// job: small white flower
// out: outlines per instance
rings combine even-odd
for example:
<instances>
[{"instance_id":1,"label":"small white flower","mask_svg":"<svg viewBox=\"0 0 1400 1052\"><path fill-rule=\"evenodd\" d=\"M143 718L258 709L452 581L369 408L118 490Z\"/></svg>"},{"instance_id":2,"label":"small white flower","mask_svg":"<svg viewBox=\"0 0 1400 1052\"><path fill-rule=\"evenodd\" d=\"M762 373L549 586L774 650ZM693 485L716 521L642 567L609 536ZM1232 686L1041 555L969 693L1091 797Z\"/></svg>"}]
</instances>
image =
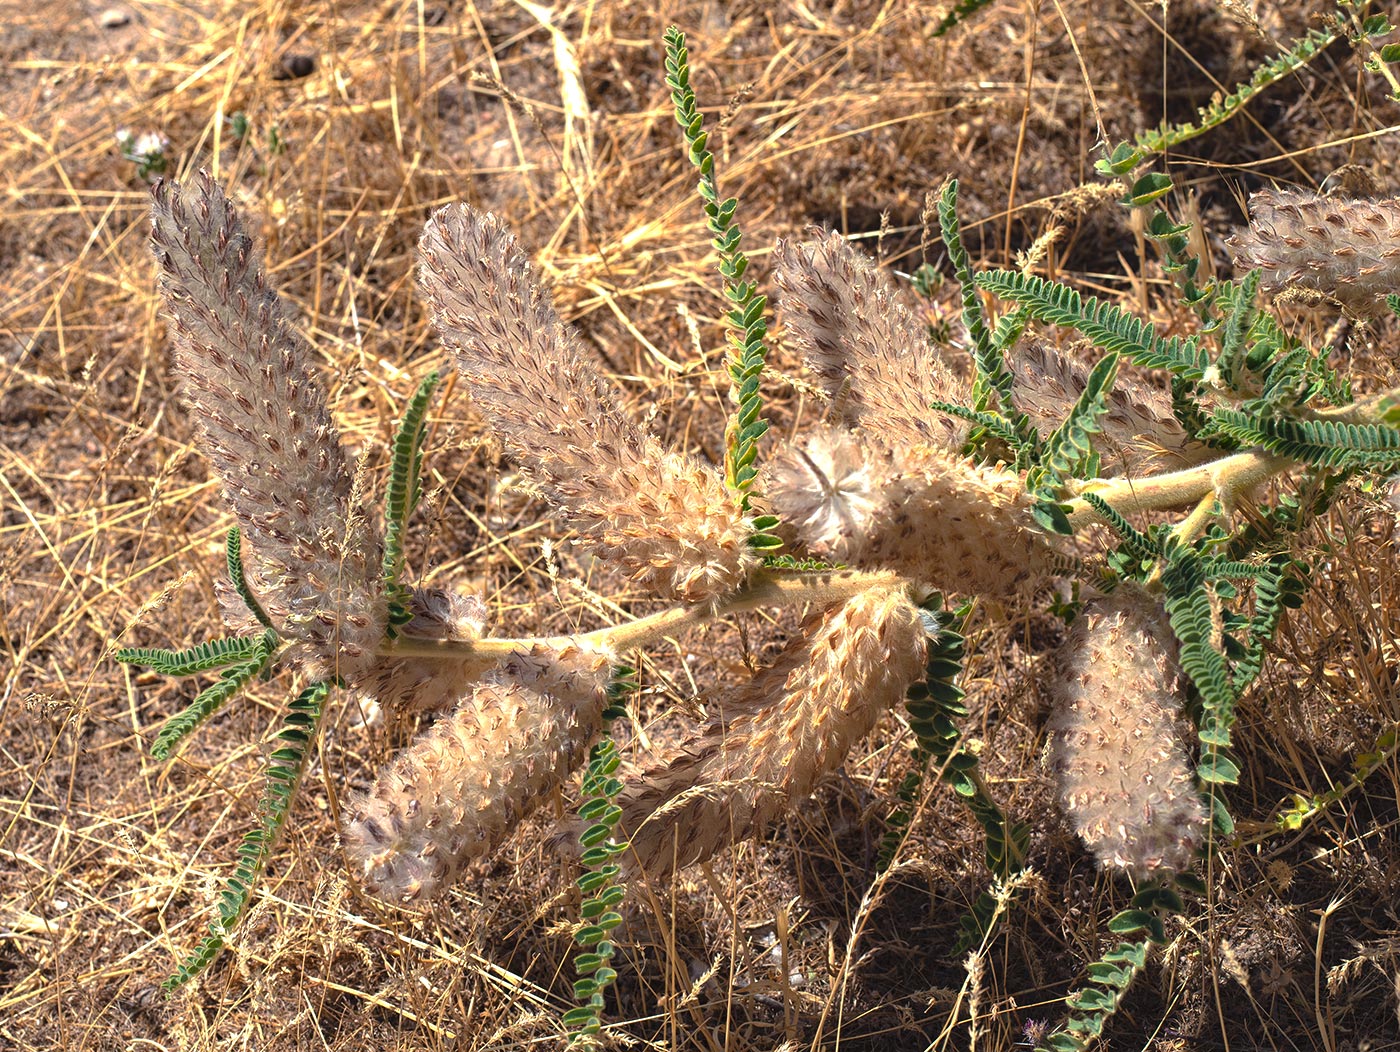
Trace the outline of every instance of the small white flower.
<instances>
[{"instance_id":1,"label":"small white flower","mask_svg":"<svg viewBox=\"0 0 1400 1052\"><path fill-rule=\"evenodd\" d=\"M804 444L792 445L773 461L770 494L780 516L793 525L810 551L843 559L865 538L876 504L872 473L863 446L850 431L832 427L810 435Z\"/></svg>"}]
</instances>

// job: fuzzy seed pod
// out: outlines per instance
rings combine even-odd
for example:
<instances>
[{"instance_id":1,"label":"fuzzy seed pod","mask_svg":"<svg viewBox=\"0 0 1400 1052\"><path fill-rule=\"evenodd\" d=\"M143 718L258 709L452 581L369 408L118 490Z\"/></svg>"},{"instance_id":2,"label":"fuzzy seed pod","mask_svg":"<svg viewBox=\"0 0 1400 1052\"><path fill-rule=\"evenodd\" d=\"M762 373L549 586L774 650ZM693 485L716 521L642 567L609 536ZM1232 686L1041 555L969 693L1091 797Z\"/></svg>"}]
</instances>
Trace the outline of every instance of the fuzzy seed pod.
<instances>
[{"instance_id":1,"label":"fuzzy seed pod","mask_svg":"<svg viewBox=\"0 0 1400 1052\"><path fill-rule=\"evenodd\" d=\"M361 508L352 507L353 476L323 393L309 365L310 352L266 280L261 259L227 197L206 173L192 189L163 181L154 187L152 245L160 267L160 286L171 315L177 373L200 432L201 446L221 478L251 555L250 577L260 583L258 601L319 675L351 675L368 660L384 635L386 608L380 572L381 542Z\"/></svg>"},{"instance_id":2,"label":"fuzzy seed pod","mask_svg":"<svg viewBox=\"0 0 1400 1052\"><path fill-rule=\"evenodd\" d=\"M1121 374L1108 396L1108 411L1098 420L1103 433L1094 439L1106 474L1136 475L1156 462L1165 462L1170 470L1207 460L1213 453L1202 443L1192 441L1172 412L1171 399L1166 393ZM1015 407L1025 413L1042 436L1048 437L1057 429L1084 390L1090 368L1044 339L1027 339L1016 348L1012 363L1016 386L1014 390Z\"/></svg>"},{"instance_id":3,"label":"fuzzy seed pod","mask_svg":"<svg viewBox=\"0 0 1400 1052\"><path fill-rule=\"evenodd\" d=\"M439 720L379 774L372 791L352 801L343 838L348 855L360 866L368 887L384 900L408 903L434 896L449 885L467 862L487 855L585 760L588 747L601 731L611 660L607 653L575 647L557 651L538 645L509 657L465 698L453 714Z\"/></svg>"},{"instance_id":4,"label":"fuzzy seed pod","mask_svg":"<svg viewBox=\"0 0 1400 1052\"><path fill-rule=\"evenodd\" d=\"M356 694L386 710L404 714L436 712L461 697L472 678L467 663L425 658L396 658L380 656L349 684ZM409 605L411 620L398 627L401 634L419 639L477 640L481 637L487 618L486 606L478 596L465 597L435 589L412 589Z\"/></svg>"},{"instance_id":5,"label":"fuzzy seed pod","mask_svg":"<svg viewBox=\"0 0 1400 1052\"><path fill-rule=\"evenodd\" d=\"M803 244L778 243L773 281L780 292L782 321L837 405L842 421L892 446L927 445L958 452L966 440L968 424L930 410L932 401L966 401L964 388L931 349L925 326L901 300L891 277L836 233Z\"/></svg>"},{"instance_id":6,"label":"fuzzy seed pod","mask_svg":"<svg viewBox=\"0 0 1400 1052\"><path fill-rule=\"evenodd\" d=\"M1081 838L1103 866L1123 869L1139 880L1161 871L1184 871L1207 834L1207 815L1176 727L1178 702L1172 691L1178 677L1175 642L1162 607L1135 586L1125 585L1087 610L1074 623L1066 640L1054 698L1055 710L1049 725L1051 764L1059 785L1061 804Z\"/></svg>"},{"instance_id":7,"label":"fuzzy seed pod","mask_svg":"<svg viewBox=\"0 0 1400 1052\"><path fill-rule=\"evenodd\" d=\"M1302 289L1336 300L1353 318L1370 318L1386 313L1386 295L1400 290L1400 199L1357 200L1296 191L1260 191L1250 197L1250 225L1227 242L1234 251L1234 265L1245 269L1262 268L1264 286L1273 289Z\"/></svg>"},{"instance_id":8,"label":"fuzzy seed pod","mask_svg":"<svg viewBox=\"0 0 1400 1052\"><path fill-rule=\"evenodd\" d=\"M459 206L442 209L428 222L420 243L420 288L444 342L473 391L473 397L518 461L522 472L560 511L595 554L618 564L636 580L660 592L689 601L715 600L736 589L759 562L747 542L751 531L718 474L693 458L670 453L620 412L621 394L585 360L574 333L561 321L517 241L494 216Z\"/></svg>"},{"instance_id":9,"label":"fuzzy seed pod","mask_svg":"<svg viewBox=\"0 0 1400 1052\"><path fill-rule=\"evenodd\" d=\"M624 790L617 801L623 812L619 825L631 838L625 867L661 880L673 869L709 859L731 844L760 834L793 804L809 795L820 778L840 767L853 743L867 733L884 710L898 702L924 669L926 637L919 615L901 587L873 589L823 613L793 639L776 662L734 693L714 721L684 744L668 764L654 768Z\"/></svg>"}]
</instances>

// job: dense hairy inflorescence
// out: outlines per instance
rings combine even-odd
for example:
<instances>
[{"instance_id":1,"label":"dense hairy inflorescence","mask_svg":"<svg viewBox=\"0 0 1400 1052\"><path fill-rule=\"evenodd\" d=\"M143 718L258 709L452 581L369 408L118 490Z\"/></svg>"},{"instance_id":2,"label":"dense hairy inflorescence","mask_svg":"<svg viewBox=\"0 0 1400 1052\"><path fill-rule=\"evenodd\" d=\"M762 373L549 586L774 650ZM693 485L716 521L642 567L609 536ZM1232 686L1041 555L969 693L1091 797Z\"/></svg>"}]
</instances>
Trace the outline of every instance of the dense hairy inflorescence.
<instances>
[{"instance_id":1,"label":"dense hairy inflorescence","mask_svg":"<svg viewBox=\"0 0 1400 1052\"><path fill-rule=\"evenodd\" d=\"M814 619L790 643L778 659L720 704L713 721L681 746L669 763L651 769L622 790L620 828L631 837L627 865L659 880L676 867L708 859L732 844L759 834L796 802L810 794L819 779L839 767L851 747L923 672L927 640L919 614L899 585L864 592Z\"/></svg>"},{"instance_id":2,"label":"dense hairy inflorescence","mask_svg":"<svg viewBox=\"0 0 1400 1052\"><path fill-rule=\"evenodd\" d=\"M893 279L836 233L803 244L779 243L773 279L779 291L781 314L786 330L824 384L844 424L861 428L887 444L903 446L927 445L955 452L962 448L969 428L965 423L929 409L933 401L957 402L966 400L962 385L930 348L925 326L901 300Z\"/></svg>"},{"instance_id":3,"label":"dense hairy inflorescence","mask_svg":"<svg viewBox=\"0 0 1400 1052\"><path fill-rule=\"evenodd\" d=\"M380 655L349 684L359 696L384 710L400 714L434 713L455 701L470 687L472 664L465 659L455 661L441 657L426 658ZM397 627L399 632L416 640L435 639L467 641L481 638L487 619L486 603L478 596L464 596L436 589L414 589L410 593L407 609L411 619Z\"/></svg>"},{"instance_id":4,"label":"dense hairy inflorescence","mask_svg":"<svg viewBox=\"0 0 1400 1052\"><path fill-rule=\"evenodd\" d=\"M688 601L712 600L733 591L759 563L747 541L751 531L718 474L694 458L669 452L620 412L621 395L583 357L574 334L560 319L513 235L493 216L462 206L441 209L428 223L420 243L420 286L443 340L472 389L474 399L519 462L520 469L559 509L596 555L616 563L643 585Z\"/></svg>"},{"instance_id":5,"label":"dense hairy inflorescence","mask_svg":"<svg viewBox=\"0 0 1400 1052\"><path fill-rule=\"evenodd\" d=\"M980 465L959 454L927 446L890 450L843 429L824 429L774 457L766 486L775 509L810 552L857 568L891 570L938 589L1003 598L1023 597L1041 587L1064 564L1032 516L1033 504L1018 474Z\"/></svg>"},{"instance_id":6,"label":"dense hairy inflorescence","mask_svg":"<svg viewBox=\"0 0 1400 1052\"><path fill-rule=\"evenodd\" d=\"M612 661L607 653L578 646L555 649L537 645L513 654L465 697L454 712L440 719L380 773L371 791L351 801L343 837L346 848L371 890L388 901L411 902L436 895L454 880L463 865L494 850L585 759L587 748L601 731Z\"/></svg>"},{"instance_id":7,"label":"dense hairy inflorescence","mask_svg":"<svg viewBox=\"0 0 1400 1052\"><path fill-rule=\"evenodd\" d=\"M323 394L309 366L309 351L267 282L259 254L224 192L204 173L192 189L161 182L154 189L152 244L160 267L160 283L172 320L176 364L182 387L201 435L200 445L223 480L227 497L250 548L260 601L280 630L321 675L351 675L371 658L384 633L387 607L380 576L380 539L362 509L352 506L353 475Z\"/></svg>"},{"instance_id":8,"label":"dense hairy inflorescence","mask_svg":"<svg viewBox=\"0 0 1400 1052\"><path fill-rule=\"evenodd\" d=\"M1115 386L1107 393L1107 411L1097 420L1102 433L1094 439L1104 475L1137 475L1150 468L1171 470L1203 461L1214 455L1210 448L1191 439L1173 413L1171 399L1166 392L1119 373ZM1025 413L1041 436L1047 438L1060 426L1087 385L1090 368L1084 362L1043 339L1025 339L1018 345L1012 358L1016 408Z\"/></svg>"},{"instance_id":9,"label":"dense hairy inflorescence","mask_svg":"<svg viewBox=\"0 0 1400 1052\"><path fill-rule=\"evenodd\" d=\"M1140 879L1162 871L1185 871L1207 833L1207 815L1177 730L1176 645L1162 608L1136 586L1124 584L1110 596L1089 606L1074 623L1063 649L1054 692L1054 711L1049 728L1051 764L1059 786L1061 803L1077 832L1102 865L1125 870Z\"/></svg>"},{"instance_id":10,"label":"dense hairy inflorescence","mask_svg":"<svg viewBox=\"0 0 1400 1052\"><path fill-rule=\"evenodd\" d=\"M1400 198L1370 200L1322 196L1310 192L1262 190L1250 197L1250 225L1227 242L1233 250L1236 267L1262 269L1265 288L1304 290L1335 300L1351 315L1362 319L1377 316L1386 311L1386 295L1400 289Z\"/></svg>"}]
</instances>

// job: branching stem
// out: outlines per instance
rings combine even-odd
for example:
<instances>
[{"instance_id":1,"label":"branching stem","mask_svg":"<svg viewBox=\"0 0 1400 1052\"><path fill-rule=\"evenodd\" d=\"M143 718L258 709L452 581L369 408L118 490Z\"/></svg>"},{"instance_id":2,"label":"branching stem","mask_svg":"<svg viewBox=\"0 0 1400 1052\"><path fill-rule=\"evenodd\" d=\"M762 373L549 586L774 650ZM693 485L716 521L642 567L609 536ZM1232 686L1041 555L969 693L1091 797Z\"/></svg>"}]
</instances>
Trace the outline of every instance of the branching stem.
<instances>
[{"instance_id":1,"label":"branching stem","mask_svg":"<svg viewBox=\"0 0 1400 1052\"><path fill-rule=\"evenodd\" d=\"M887 587L900 579L888 572L827 571L823 572L760 572L744 588L719 604L701 604L672 608L628 623L577 635L534 638L463 640L426 639L403 636L383 646L379 651L383 656L425 658L466 662L466 676L478 677L515 651L535 645L558 646L581 643L604 647L616 652L652 645L689 627L735 613L765 606L791 606L802 602L828 606L876 587Z\"/></svg>"},{"instance_id":2,"label":"branching stem","mask_svg":"<svg viewBox=\"0 0 1400 1052\"><path fill-rule=\"evenodd\" d=\"M1219 497L1223 508L1231 506L1233 498L1295 466L1296 462L1289 458L1260 451L1252 451L1230 455L1195 467L1148 477L1091 481L1080 486L1078 492L1093 492L1123 515L1150 510L1166 510L1200 502L1208 495ZM1070 501L1069 521L1074 525L1080 525L1098 518L1097 511L1081 498Z\"/></svg>"}]
</instances>

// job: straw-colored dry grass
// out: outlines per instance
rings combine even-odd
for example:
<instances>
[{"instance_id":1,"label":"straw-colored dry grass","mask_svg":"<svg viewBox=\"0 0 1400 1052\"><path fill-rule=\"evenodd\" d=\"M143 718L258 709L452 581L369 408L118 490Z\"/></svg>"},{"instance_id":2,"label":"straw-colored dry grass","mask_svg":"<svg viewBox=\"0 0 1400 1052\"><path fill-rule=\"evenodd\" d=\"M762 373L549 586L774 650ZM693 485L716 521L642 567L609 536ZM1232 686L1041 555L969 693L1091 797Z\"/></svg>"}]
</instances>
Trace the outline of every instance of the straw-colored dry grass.
<instances>
[{"instance_id":1,"label":"straw-colored dry grass","mask_svg":"<svg viewBox=\"0 0 1400 1052\"><path fill-rule=\"evenodd\" d=\"M337 809L410 732L369 733L338 708L285 841L234 947L192 991L166 1003L156 985L203 931L207 903L257 800L261 747L289 684L261 684L168 763L155 763L144 746L195 688L116 665L117 645L186 645L219 633L213 586L228 518L178 399L146 241L146 186L113 145L118 128L164 133L174 176L206 168L240 197L311 340L345 434L379 471L394 418L440 352L412 288L414 242L431 208L461 199L498 211L533 250L563 311L641 416L678 447L717 457L724 415L716 277L662 82L660 35L670 21L690 32L697 90L724 127L711 138L761 273L773 242L814 222L858 234L905 271L918 263L923 196L949 173L961 177L967 238L980 261L999 262L1058 222L1065 228L1042 268L1178 325L1187 321L1090 168L1100 120L1112 140L1197 106L1305 26L1316 4L1260 3L1254 28L1201 0L1157 3L1005 0L943 40L929 39L939 4L639 4L429 3L117 2L128 23L104 27L96 3L8 3L0 27L0 326L0 641L0 1048L508 1049L557 1045L570 993L571 870L546 851L540 822L425 913L385 909L351 885L335 839ZM976 824L941 789L930 789L893 876L876 885L871 862L891 796L907 766L907 734L892 720L775 836L636 894L608 1018L619 1049L1009 1049L1030 1025L1050 1021L1128 892L1096 869L1055 813L1043 752L1047 697L1038 677L1054 633L1039 620L977 639L969 680L986 771L1010 813L1034 818L1031 886L985 954L950 960L958 916L987 883ZM1212 876L1210 908L1178 926L1113 1026L1113 1048L1384 1049L1398 1045L1400 771L1389 758L1366 785L1301 833L1225 852ZM1393 508L1359 494L1310 538L1320 584L1291 618L1237 729L1246 773L1233 805L1248 836L1293 792L1324 792L1400 713L1400 593ZM520 490L462 393L449 386L432 411L427 505L410 546L420 576L486 598L498 634L594 627L643 610L624 586L575 560L554 524ZM1360 162L1394 188L1397 108L1341 44L1173 163L1179 185L1193 186L1217 267L1243 192L1275 178L1312 187L1341 163ZM752 614L646 657L631 759L641 765L695 713L698 685L734 679L774 652L782 624ZM781 433L821 413L792 352L779 347L769 402ZM1360 384L1395 384L1392 331L1352 343ZM240 142L225 119L239 111L252 129Z\"/></svg>"}]
</instances>

